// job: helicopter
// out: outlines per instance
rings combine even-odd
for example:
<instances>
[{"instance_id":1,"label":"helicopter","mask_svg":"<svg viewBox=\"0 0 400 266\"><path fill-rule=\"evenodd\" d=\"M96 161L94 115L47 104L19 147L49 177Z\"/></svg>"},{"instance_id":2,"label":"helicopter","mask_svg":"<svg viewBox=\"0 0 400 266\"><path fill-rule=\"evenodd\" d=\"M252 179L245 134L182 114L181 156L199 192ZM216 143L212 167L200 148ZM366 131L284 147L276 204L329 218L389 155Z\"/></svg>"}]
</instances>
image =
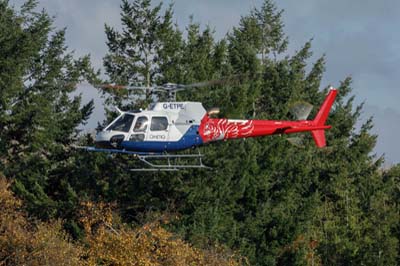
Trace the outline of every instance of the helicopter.
<instances>
[{"instance_id":1,"label":"helicopter","mask_svg":"<svg viewBox=\"0 0 400 266\"><path fill-rule=\"evenodd\" d=\"M184 90L217 84L218 82L211 81L185 85L170 83L154 87L103 85L104 88L135 90L143 90L147 92L166 92L168 96L166 102L157 102L150 104L145 110L123 111L117 108L119 115L108 125L95 135L95 146L79 147L91 152L101 152L127 154L133 155L146 165L146 168L130 169L134 171L174 171L191 168L210 168L203 164L201 153L177 154L178 151L192 150L205 144L233 139L248 138L279 134L289 134L309 131L317 147L321 148L326 147L325 130L330 129L331 125L324 125L339 90L331 87L325 99L313 120L306 120L312 109L312 105L303 103L294 107L297 121L271 120L255 120L220 118L213 117L220 112L216 108L206 111L201 102L181 101L176 101L176 93ZM185 159L193 160L188 163Z\"/></svg>"}]
</instances>

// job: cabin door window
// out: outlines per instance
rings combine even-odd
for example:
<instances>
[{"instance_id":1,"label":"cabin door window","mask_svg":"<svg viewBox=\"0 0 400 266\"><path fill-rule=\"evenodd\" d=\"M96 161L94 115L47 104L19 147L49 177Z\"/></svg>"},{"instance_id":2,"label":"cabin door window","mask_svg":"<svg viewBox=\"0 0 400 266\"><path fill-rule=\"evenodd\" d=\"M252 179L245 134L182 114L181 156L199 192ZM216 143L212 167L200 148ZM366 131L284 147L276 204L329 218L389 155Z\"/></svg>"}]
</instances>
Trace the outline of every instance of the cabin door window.
<instances>
[{"instance_id":1,"label":"cabin door window","mask_svg":"<svg viewBox=\"0 0 400 266\"><path fill-rule=\"evenodd\" d=\"M141 116L139 117L138 117L134 126L132 130L133 132L130 137L130 141L136 141L134 142L144 141L145 139L146 134L148 126L148 118L145 116Z\"/></svg>"},{"instance_id":2,"label":"cabin door window","mask_svg":"<svg viewBox=\"0 0 400 266\"><path fill-rule=\"evenodd\" d=\"M169 132L168 127L169 125L168 118L164 116L153 116L151 119L150 129L148 137L149 140L154 141L166 141L168 140Z\"/></svg>"}]
</instances>

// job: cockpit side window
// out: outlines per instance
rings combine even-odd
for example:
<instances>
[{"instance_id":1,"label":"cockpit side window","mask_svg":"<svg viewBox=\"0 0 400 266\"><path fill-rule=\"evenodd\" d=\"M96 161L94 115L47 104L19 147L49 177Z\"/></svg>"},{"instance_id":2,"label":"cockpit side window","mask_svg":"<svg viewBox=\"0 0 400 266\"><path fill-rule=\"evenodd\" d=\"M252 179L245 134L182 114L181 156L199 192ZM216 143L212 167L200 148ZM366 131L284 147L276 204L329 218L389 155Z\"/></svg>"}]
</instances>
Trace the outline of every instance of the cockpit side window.
<instances>
[{"instance_id":1,"label":"cockpit side window","mask_svg":"<svg viewBox=\"0 0 400 266\"><path fill-rule=\"evenodd\" d=\"M136 132L145 132L147 128L148 122L148 118L144 116L140 116L142 117L138 117L135 125L133 131Z\"/></svg>"},{"instance_id":2,"label":"cockpit side window","mask_svg":"<svg viewBox=\"0 0 400 266\"><path fill-rule=\"evenodd\" d=\"M167 130L168 126L168 121L167 117L152 117L150 129L152 131L158 131Z\"/></svg>"},{"instance_id":3,"label":"cockpit side window","mask_svg":"<svg viewBox=\"0 0 400 266\"><path fill-rule=\"evenodd\" d=\"M134 115L128 114L123 114L120 118L115 121L112 125L107 128L107 130L120 131L125 132L129 132L129 130L131 126L134 119Z\"/></svg>"}]
</instances>

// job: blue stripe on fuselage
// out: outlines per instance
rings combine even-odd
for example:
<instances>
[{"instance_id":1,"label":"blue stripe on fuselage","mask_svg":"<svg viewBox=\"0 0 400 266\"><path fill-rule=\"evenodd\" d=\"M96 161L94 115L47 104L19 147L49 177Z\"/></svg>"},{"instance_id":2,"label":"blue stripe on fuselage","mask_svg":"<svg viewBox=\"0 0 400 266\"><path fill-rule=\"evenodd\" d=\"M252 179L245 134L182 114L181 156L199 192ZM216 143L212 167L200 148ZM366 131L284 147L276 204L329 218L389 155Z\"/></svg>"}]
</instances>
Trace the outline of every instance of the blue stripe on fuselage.
<instances>
[{"instance_id":1,"label":"blue stripe on fuselage","mask_svg":"<svg viewBox=\"0 0 400 266\"><path fill-rule=\"evenodd\" d=\"M182 137L179 141L143 141L139 142L129 141L122 141L121 146L125 149L130 151L147 152L162 152L175 151L182 150L201 145L203 142L201 138L198 134L198 130L199 126L197 125L192 125L188 130Z\"/></svg>"}]
</instances>

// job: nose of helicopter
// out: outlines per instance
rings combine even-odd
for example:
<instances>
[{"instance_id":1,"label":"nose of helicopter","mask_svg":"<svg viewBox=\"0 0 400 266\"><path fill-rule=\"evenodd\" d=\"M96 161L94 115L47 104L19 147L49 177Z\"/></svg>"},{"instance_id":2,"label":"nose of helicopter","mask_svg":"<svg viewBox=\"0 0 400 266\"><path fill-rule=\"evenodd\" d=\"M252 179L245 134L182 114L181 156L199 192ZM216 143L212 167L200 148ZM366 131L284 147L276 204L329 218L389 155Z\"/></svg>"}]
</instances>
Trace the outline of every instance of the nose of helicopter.
<instances>
[{"instance_id":1,"label":"nose of helicopter","mask_svg":"<svg viewBox=\"0 0 400 266\"><path fill-rule=\"evenodd\" d=\"M125 137L125 135L120 133L121 132L109 131L101 131L96 134L95 141L96 146L100 148L118 148Z\"/></svg>"}]
</instances>

